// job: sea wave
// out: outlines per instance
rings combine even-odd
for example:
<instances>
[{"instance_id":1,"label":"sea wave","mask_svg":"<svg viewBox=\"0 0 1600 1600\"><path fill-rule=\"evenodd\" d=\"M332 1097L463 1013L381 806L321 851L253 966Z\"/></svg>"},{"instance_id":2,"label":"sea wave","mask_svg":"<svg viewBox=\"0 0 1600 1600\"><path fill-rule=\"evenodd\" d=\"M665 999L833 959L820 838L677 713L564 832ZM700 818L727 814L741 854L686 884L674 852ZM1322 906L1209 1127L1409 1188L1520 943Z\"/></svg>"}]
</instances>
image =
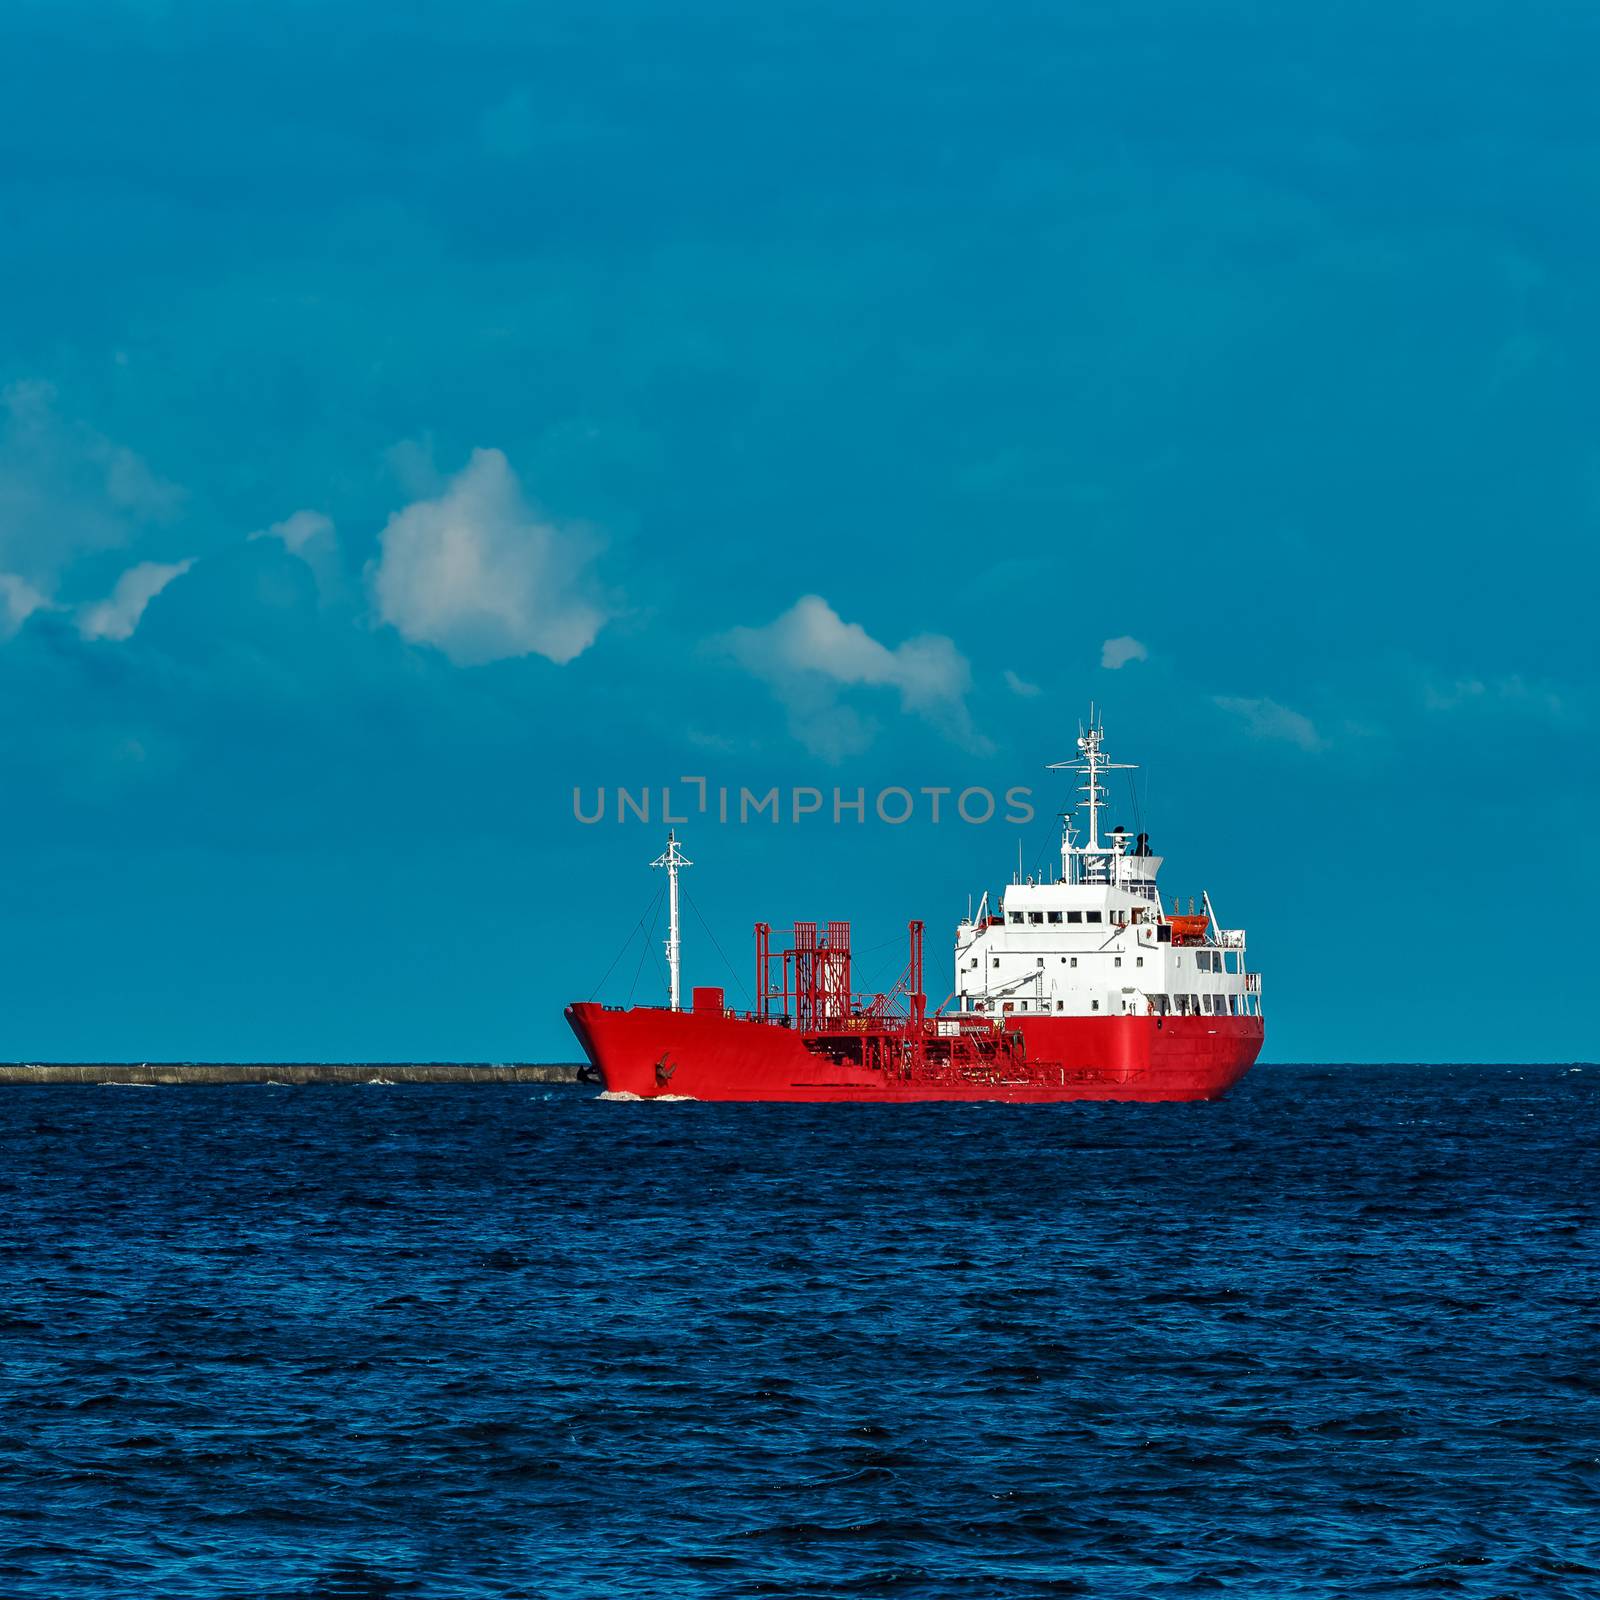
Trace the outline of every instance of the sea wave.
<instances>
[{"instance_id":1,"label":"sea wave","mask_svg":"<svg viewBox=\"0 0 1600 1600\"><path fill-rule=\"evenodd\" d=\"M1327 1595L1592 1596L1600 1523L1570 1513L1599 1487L1600 1379L1587 1364L1600 1259L1600 1074L1523 1069L1267 1068L1216 1105L1042 1105L999 1117L963 1105L700 1105L692 1116L593 1117L591 1086L472 1085L393 1097L174 1092L157 1109L65 1089L0 1095L6 1286L0 1321L8 1413L0 1437L0 1590L5 1600L242 1595L446 1600L651 1594L678 1600L904 1595L930 1600L1084 1594L1115 1600L1222 1592L1242 1600L1326 1600Z\"/></svg>"}]
</instances>

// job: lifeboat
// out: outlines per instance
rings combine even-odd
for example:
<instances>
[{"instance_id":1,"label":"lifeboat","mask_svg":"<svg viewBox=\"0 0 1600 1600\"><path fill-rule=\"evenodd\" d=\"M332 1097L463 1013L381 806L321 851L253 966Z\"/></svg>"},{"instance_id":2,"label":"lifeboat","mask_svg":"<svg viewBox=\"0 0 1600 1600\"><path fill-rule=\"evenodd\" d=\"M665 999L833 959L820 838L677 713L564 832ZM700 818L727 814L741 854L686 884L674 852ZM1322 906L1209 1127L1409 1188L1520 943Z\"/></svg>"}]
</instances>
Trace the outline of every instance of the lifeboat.
<instances>
[{"instance_id":1,"label":"lifeboat","mask_svg":"<svg viewBox=\"0 0 1600 1600\"><path fill-rule=\"evenodd\" d=\"M1172 928L1172 942L1176 945L1200 944L1204 941L1209 919L1206 914L1180 914L1174 913L1168 918Z\"/></svg>"}]
</instances>

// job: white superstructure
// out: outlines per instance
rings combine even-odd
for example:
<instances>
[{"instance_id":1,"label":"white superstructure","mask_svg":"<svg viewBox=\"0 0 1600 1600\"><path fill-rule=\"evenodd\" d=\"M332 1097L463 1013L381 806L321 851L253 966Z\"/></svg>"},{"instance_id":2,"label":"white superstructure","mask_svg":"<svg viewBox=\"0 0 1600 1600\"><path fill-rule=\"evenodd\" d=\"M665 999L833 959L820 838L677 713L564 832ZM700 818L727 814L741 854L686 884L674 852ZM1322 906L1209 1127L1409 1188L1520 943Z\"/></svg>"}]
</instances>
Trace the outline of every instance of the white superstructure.
<instances>
[{"instance_id":1,"label":"white superstructure","mask_svg":"<svg viewBox=\"0 0 1600 1600\"><path fill-rule=\"evenodd\" d=\"M957 925L955 955L955 1007L973 1013L1076 1016L1115 1015L1261 1015L1260 974L1247 971L1245 930L1219 928L1208 894L1199 913L1164 913L1156 883L1162 858L1150 853L1147 834L1130 837L1120 826L1102 841L1099 813L1106 799L1101 774L1126 766L1105 759L1102 728L1091 713L1090 725L1078 738L1079 757L1051 768L1082 773L1082 808L1087 814L1087 835L1078 844L1070 816L1063 819L1060 878L1014 882L1003 891L998 913L991 913L986 892L975 914Z\"/></svg>"}]
</instances>

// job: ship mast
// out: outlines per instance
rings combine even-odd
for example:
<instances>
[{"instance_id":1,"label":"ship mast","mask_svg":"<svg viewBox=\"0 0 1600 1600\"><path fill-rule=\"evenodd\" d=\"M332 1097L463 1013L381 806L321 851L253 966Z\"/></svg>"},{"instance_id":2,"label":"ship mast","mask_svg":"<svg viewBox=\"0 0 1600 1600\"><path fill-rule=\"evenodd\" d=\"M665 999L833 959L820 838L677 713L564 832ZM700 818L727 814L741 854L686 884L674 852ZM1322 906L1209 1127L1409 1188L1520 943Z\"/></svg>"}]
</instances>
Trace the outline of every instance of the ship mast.
<instances>
[{"instance_id":1,"label":"ship mast","mask_svg":"<svg viewBox=\"0 0 1600 1600\"><path fill-rule=\"evenodd\" d=\"M651 863L652 868L666 868L668 876L668 931L665 943L669 975L669 1008L675 1012L681 1010L679 893L678 874L680 869L694 865L683 853L675 837L675 830L669 829L667 850Z\"/></svg>"},{"instance_id":2,"label":"ship mast","mask_svg":"<svg viewBox=\"0 0 1600 1600\"><path fill-rule=\"evenodd\" d=\"M1074 760L1050 764L1048 770L1069 770L1084 774L1086 781L1079 788L1088 812L1088 837L1082 846L1074 844L1070 818L1065 819L1062 847L1063 877L1073 880L1072 866L1075 861L1083 866L1085 881L1098 880L1105 869L1106 860L1120 852L1117 847L1107 848L1101 844L1098 832L1100 808L1106 798L1106 788L1099 780L1102 773L1112 770L1132 770L1134 764L1110 762L1102 750L1104 730L1092 705L1088 727L1082 728L1076 742L1080 755Z\"/></svg>"}]
</instances>

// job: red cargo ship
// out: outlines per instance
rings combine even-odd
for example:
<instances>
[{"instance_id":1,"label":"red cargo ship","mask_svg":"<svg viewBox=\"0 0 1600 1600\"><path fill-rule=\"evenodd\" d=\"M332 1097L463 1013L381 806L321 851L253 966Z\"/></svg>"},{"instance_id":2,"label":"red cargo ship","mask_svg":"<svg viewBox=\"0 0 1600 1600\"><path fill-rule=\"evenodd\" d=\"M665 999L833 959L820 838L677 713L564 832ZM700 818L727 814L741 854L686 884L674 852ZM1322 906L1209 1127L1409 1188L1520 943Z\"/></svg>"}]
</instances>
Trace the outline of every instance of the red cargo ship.
<instances>
[{"instance_id":1,"label":"red cargo ship","mask_svg":"<svg viewBox=\"0 0 1600 1600\"><path fill-rule=\"evenodd\" d=\"M1080 845L1071 818L1064 819L1060 876L1012 882L991 914L987 895L955 931L955 985L944 1006L929 1014L923 980L923 923L909 923L909 964L892 990L868 997L853 993L849 922L797 923L787 942L775 948L770 926L756 924L755 1009L732 1010L722 988L696 987L688 1010L681 1008L678 872L690 864L673 834L654 865L668 871L668 1006L619 1007L574 1003L565 1014L606 1089L617 1095L749 1101L1104 1100L1173 1101L1216 1099L1255 1062L1263 1041L1260 974L1246 969L1244 930L1219 928L1208 894L1186 913L1164 911L1155 883L1162 859L1150 852L1148 835L1117 828L1101 840L1102 773L1119 766L1103 756L1103 729L1092 721L1078 740L1079 757L1053 767L1080 772L1088 828Z\"/></svg>"}]
</instances>

